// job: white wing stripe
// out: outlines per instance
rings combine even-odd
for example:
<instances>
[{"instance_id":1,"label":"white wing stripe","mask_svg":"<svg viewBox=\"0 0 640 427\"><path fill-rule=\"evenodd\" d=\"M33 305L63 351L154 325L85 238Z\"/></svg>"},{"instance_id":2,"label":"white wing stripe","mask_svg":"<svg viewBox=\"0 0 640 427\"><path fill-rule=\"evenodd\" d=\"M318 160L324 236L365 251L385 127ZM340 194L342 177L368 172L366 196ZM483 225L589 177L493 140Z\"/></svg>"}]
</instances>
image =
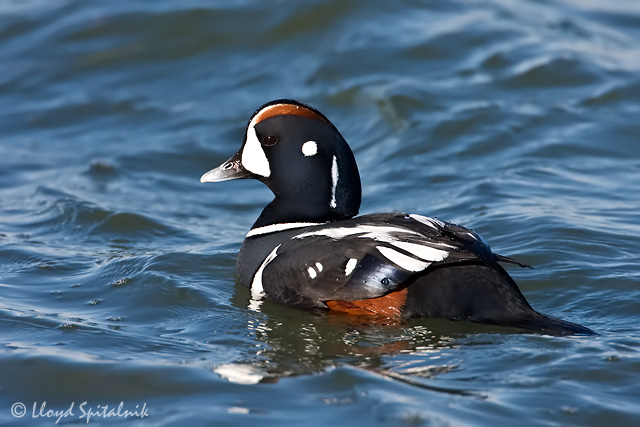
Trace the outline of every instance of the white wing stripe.
<instances>
[{"instance_id":1,"label":"white wing stripe","mask_svg":"<svg viewBox=\"0 0 640 427\"><path fill-rule=\"evenodd\" d=\"M383 246L377 246L378 251L384 256L392 262L402 268L406 270L414 272L421 271L427 268L431 263L420 261L406 255L402 254L391 248Z\"/></svg>"},{"instance_id":2,"label":"white wing stripe","mask_svg":"<svg viewBox=\"0 0 640 427\"><path fill-rule=\"evenodd\" d=\"M427 261L436 262L444 260L449 254L449 252L438 249L418 244L400 241L391 241L390 244L394 246L404 250L421 259Z\"/></svg>"}]
</instances>

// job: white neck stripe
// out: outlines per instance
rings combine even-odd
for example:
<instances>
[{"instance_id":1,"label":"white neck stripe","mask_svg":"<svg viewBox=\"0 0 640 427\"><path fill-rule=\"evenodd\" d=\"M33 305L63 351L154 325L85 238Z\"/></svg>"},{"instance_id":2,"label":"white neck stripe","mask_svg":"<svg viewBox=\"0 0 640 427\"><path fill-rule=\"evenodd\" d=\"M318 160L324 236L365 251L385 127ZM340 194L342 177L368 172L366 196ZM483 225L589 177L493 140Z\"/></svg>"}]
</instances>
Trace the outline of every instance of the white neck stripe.
<instances>
[{"instance_id":1,"label":"white neck stripe","mask_svg":"<svg viewBox=\"0 0 640 427\"><path fill-rule=\"evenodd\" d=\"M298 222L296 223L286 223L274 224L261 227L255 228L249 231L246 236L247 238L249 237L271 233L281 231L298 228L300 228L321 225L325 223Z\"/></svg>"},{"instance_id":2,"label":"white neck stripe","mask_svg":"<svg viewBox=\"0 0 640 427\"><path fill-rule=\"evenodd\" d=\"M330 207L335 209L337 206L336 197L336 193L339 176L337 160L336 156L333 156L332 163L331 173L332 183L332 189L331 194Z\"/></svg>"}]
</instances>

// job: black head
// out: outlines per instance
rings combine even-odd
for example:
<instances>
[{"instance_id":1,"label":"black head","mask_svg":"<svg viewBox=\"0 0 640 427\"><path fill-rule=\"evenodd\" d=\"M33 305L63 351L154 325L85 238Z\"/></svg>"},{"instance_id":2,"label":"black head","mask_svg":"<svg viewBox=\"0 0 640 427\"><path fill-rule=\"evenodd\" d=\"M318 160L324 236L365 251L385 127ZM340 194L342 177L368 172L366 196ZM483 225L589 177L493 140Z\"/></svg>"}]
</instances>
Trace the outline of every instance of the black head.
<instances>
[{"instance_id":1,"label":"black head","mask_svg":"<svg viewBox=\"0 0 640 427\"><path fill-rule=\"evenodd\" d=\"M273 224L299 222L324 222L350 218L357 215L361 199L361 184L355 159L349 146L334 125L319 111L293 100L275 100L264 105L255 112L248 123L242 147L231 159L202 176L201 182L215 182L233 179L248 178L258 179L267 185L275 195L275 199L266 207L253 228Z\"/></svg>"}]
</instances>

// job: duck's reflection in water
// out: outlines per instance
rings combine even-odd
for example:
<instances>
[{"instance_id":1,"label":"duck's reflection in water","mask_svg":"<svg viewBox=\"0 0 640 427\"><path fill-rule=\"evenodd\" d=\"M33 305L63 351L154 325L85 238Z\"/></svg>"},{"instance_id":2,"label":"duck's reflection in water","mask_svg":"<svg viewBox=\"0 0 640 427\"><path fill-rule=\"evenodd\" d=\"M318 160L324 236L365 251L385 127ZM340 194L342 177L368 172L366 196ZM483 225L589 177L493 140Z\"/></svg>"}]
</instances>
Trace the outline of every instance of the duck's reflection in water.
<instances>
[{"instance_id":1,"label":"duck's reflection in water","mask_svg":"<svg viewBox=\"0 0 640 427\"><path fill-rule=\"evenodd\" d=\"M437 319L415 319L400 321L380 317L364 316L352 316L320 310L300 310L282 306L268 301L255 302L251 300L247 290L239 285L233 299L233 304L248 311L247 333L256 343L255 353L245 360L215 367L214 371L230 381L245 384L276 381L284 377L314 374L336 367L346 365L365 370L413 385L459 394L468 394L463 390L448 390L430 385L427 380L440 374L456 370L459 362L455 355L458 342L471 334L507 330L503 328Z\"/></svg>"}]
</instances>

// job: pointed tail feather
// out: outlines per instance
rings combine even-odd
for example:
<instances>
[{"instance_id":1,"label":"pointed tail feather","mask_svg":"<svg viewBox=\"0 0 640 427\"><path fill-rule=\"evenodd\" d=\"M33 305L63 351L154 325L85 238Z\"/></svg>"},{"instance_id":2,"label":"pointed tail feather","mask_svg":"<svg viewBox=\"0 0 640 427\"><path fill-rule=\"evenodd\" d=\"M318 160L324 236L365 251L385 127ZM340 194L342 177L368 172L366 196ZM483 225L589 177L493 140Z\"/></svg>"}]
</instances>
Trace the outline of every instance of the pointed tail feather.
<instances>
[{"instance_id":1,"label":"pointed tail feather","mask_svg":"<svg viewBox=\"0 0 640 427\"><path fill-rule=\"evenodd\" d=\"M529 265L520 262L512 258L497 254L494 254L497 261L500 262L515 264L523 268L528 268L533 269L533 267Z\"/></svg>"},{"instance_id":2,"label":"pointed tail feather","mask_svg":"<svg viewBox=\"0 0 640 427\"><path fill-rule=\"evenodd\" d=\"M515 327L527 330L533 332L551 335L597 335L597 333L590 329L581 325L553 317L544 315L534 312L535 315L524 317L526 318L504 320L506 321L496 320L490 321L487 323L494 323L498 325Z\"/></svg>"}]
</instances>

